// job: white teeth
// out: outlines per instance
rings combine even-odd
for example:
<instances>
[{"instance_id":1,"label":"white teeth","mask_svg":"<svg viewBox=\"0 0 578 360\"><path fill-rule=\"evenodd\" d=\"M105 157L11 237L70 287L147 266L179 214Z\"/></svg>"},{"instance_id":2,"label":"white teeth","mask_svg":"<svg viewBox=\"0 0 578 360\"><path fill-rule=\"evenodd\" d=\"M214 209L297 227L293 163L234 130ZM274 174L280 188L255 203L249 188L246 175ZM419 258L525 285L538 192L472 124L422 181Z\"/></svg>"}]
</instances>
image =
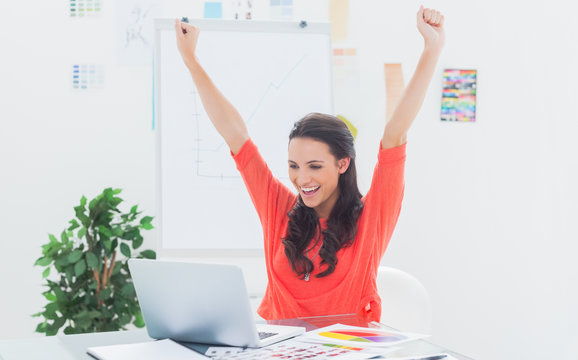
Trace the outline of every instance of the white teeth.
<instances>
[{"instance_id":1,"label":"white teeth","mask_svg":"<svg viewBox=\"0 0 578 360\"><path fill-rule=\"evenodd\" d=\"M315 187L301 187L301 189L305 192L310 192L318 189L321 186L317 186Z\"/></svg>"}]
</instances>

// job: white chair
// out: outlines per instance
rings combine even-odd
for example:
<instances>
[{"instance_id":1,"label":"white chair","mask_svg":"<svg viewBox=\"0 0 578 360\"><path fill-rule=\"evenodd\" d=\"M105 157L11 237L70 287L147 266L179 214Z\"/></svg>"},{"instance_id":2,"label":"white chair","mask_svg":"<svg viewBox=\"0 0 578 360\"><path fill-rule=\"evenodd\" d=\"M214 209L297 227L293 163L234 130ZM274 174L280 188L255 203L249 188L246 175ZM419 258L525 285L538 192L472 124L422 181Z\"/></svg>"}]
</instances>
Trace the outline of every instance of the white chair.
<instances>
[{"instance_id":1,"label":"white chair","mask_svg":"<svg viewBox=\"0 0 578 360\"><path fill-rule=\"evenodd\" d=\"M384 266L380 266L378 271L377 280L377 286L379 295L382 301L382 309L381 322L386 325L390 326L401 331L429 334L431 330L431 323L432 313L430 296L424 286L415 277L401 270Z\"/></svg>"}]
</instances>

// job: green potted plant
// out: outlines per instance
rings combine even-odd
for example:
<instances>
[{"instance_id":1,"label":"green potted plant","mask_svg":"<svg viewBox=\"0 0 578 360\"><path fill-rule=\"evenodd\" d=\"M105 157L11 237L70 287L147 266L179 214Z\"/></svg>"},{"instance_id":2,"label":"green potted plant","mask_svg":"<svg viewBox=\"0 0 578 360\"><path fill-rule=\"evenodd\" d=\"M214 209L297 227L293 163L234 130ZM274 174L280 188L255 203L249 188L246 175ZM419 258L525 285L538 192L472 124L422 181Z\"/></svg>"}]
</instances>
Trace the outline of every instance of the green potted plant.
<instances>
[{"instance_id":1,"label":"green potted plant","mask_svg":"<svg viewBox=\"0 0 578 360\"><path fill-rule=\"evenodd\" d=\"M65 334L121 330L131 322L137 327L143 327L144 323L126 260L131 257L155 259L157 254L152 250L136 251L143 243L142 230L149 230L153 228L151 216L141 216L136 205L123 214L117 207L123 200L118 196L120 189L108 188L87 204L87 200L83 195L79 205L74 208L76 217L69 221L69 226L61 234L60 239L49 233L49 242L42 246L42 255L34 264L45 268L42 274L47 289L43 294L48 302L43 311L33 315L44 318L35 331L54 336L63 325Z\"/></svg>"}]
</instances>

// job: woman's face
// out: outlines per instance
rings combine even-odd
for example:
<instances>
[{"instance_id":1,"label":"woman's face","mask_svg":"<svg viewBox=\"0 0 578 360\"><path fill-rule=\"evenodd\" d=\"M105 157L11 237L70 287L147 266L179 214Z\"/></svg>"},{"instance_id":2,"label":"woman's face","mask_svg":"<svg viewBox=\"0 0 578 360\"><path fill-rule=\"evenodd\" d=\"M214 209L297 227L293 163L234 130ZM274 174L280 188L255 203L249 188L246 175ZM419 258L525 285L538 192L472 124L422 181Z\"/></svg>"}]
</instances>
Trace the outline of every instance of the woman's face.
<instances>
[{"instance_id":1,"label":"woman's face","mask_svg":"<svg viewBox=\"0 0 578 360\"><path fill-rule=\"evenodd\" d=\"M289 169L289 177L295 187L299 193L305 205L315 210L320 218L328 218L339 196L339 190L338 186L339 176L345 172L349 164L349 158L345 158L338 161L330 152L329 146L322 142L309 138L293 138L289 144L289 157L288 161Z\"/></svg>"}]
</instances>

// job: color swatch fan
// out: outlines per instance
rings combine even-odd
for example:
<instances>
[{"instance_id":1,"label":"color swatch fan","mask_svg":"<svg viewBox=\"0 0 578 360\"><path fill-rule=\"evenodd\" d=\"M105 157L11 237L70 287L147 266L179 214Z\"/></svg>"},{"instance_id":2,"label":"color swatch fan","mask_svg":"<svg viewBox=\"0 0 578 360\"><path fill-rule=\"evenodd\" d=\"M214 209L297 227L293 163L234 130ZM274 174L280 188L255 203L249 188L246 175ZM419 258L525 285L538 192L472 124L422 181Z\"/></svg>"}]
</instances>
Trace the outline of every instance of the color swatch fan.
<instances>
[{"instance_id":1,"label":"color swatch fan","mask_svg":"<svg viewBox=\"0 0 578 360\"><path fill-rule=\"evenodd\" d=\"M330 326L312 331L303 335L298 339L301 341L310 341L320 343L328 343L356 347L383 347L395 345L405 342L415 340L426 337L428 335L409 333L405 333L376 328L371 328L357 327L339 324L335 324Z\"/></svg>"},{"instance_id":2,"label":"color swatch fan","mask_svg":"<svg viewBox=\"0 0 578 360\"><path fill-rule=\"evenodd\" d=\"M390 343L396 341L400 341L407 340L407 336L401 334L397 334L381 331L363 330L365 331L347 330L336 330L332 331L328 331L317 334L322 337L326 337L329 339L333 339L344 340L350 342L375 343Z\"/></svg>"}]
</instances>

